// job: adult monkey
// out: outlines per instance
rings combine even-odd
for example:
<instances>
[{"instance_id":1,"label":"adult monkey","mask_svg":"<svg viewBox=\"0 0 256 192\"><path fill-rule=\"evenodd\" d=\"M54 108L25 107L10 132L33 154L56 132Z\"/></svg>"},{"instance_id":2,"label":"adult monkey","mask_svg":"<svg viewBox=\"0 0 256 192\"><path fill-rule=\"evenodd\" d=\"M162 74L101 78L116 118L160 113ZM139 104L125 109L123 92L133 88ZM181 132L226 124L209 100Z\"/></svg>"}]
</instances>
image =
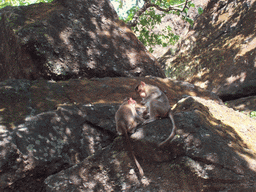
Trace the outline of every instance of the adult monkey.
<instances>
[{"instance_id":1,"label":"adult monkey","mask_svg":"<svg viewBox=\"0 0 256 192\"><path fill-rule=\"evenodd\" d=\"M139 94L142 99L141 103L145 105L147 108L148 113L149 111L149 119L148 119L142 123L145 124L155 121L158 118L164 117L168 117L172 120L173 127L172 131L170 135L166 140L159 144L159 146L163 146L164 145L168 142L172 140L175 135L176 129L176 128L169 101L166 95L156 86L150 85L145 83L142 80L138 86L136 86L135 91Z\"/></svg>"}]
</instances>

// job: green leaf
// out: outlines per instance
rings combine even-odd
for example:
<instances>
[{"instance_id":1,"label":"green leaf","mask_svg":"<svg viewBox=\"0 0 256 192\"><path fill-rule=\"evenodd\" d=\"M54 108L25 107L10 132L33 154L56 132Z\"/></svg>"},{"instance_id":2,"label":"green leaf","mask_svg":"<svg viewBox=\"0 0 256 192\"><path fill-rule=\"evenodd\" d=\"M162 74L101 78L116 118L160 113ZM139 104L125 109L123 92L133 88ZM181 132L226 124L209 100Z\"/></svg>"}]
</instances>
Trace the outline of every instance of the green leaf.
<instances>
[{"instance_id":1,"label":"green leaf","mask_svg":"<svg viewBox=\"0 0 256 192\"><path fill-rule=\"evenodd\" d=\"M169 26L168 26L165 28L169 31L171 31L173 29Z\"/></svg>"},{"instance_id":2,"label":"green leaf","mask_svg":"<svg viewBox=\"0 0 256 192\"><path fill-rule=\"evenodd\" d=\"M186 17L186 21L190 23L191 26L193 26L194 22L194 20L188 17Z\"/></svg>"},{"instance_id":3,"label":"green leaf","mask_svg":"<svg viewBox=\"0 0 256 192\"><path fill-rule=\"evenodd\" d=\"M183 12L187 14L188 12L188 8L185 8Z\"/></svg>"},{"instance_id":4,"label":"green leaf","mask_svg":"<svg viewBox=\"0 0 256 192\"><path fill-rule=\"evenodd\" d=\"M255 118L256 116L256 111L252 111L251 113L250 111L250 117Z\"/></svg>"},{"instance_id":5,"label":"green leaf","mask_svg":"<svg viewBox=\"0 0 256 192\"><path fill-rule=\"evenodd\" d=\"M198 13L200 16L203 12L203 8L199 7L198 9Z\"/></svg>"},{"instance_id":6,"label":"green leaf","mask_svg":"<svg viewBox=\"0 0 256 192\"><path fill-rule=\"evenodd\" d=\"M162 45L163 47L167 47L169 45L167 43L163 43Z\"/></svg>"},{"instance_id":7,"label":"green leaf","mask_svg":"<svg viewBox=\"0 0 256 192\"><path fill-rule=\"evenodd\" d=\"M191 2L188 2L188 6L191 7L193 7L194 9L195 5L195 4Z\"/></svg>"}]
</instances>

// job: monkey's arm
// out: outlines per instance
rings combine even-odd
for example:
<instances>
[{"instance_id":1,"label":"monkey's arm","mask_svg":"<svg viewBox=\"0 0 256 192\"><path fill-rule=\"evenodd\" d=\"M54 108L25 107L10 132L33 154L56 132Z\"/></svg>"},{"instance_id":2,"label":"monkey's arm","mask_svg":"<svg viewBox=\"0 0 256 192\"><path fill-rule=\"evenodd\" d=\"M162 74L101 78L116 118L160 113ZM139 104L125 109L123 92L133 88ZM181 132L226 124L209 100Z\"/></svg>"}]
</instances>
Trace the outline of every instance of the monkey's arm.
<instances>
[{"instance_id":1,"label":"monkey's arm","mask_svg":"<svg viewBox=\"0 0 256 192\"><path fill-rule=\"evenodd\" d=\"M144 119L137 114L135 117L135 119L141 122L142 123L146 120Z\"/></svg>"},{"instance_id":2,"label":"monkey's arm","mask_svg":"<svg viewBox=\"0 0 256 192\"><path fill-rule=\"evenodd\" d=\"M153 92L149 95L146 97L142 99L141 104L145 105L146 103L160 96L158 92L156 91Z\"/></svg>"}]
</instances>

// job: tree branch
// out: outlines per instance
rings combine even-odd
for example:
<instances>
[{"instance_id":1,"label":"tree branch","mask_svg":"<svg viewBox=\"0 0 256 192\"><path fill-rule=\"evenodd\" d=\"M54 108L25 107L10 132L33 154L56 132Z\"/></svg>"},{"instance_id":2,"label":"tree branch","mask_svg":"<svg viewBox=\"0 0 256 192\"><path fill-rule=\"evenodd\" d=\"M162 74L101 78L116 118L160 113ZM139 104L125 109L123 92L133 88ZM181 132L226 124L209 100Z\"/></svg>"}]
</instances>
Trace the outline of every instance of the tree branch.
<instances>
[{"instance_id":1,"label":"tree branch","mask_svg":"<svg viewBox=\"0 0 256 192\"><path fill-rule=\"evenodd\" d=\"M145 2L143 6L136 12L133 18L129 23L128 21L128 26L130 27L134 27L138 24L138 20L139 18L148 8L153 7L160 11L164 12L168 12L167 13L172 10L179 11L183 12L187 6L187 4L189 0L187 0L183 3L179 4L179 5L171 6L165 9L160 7L160 6L157 5L150 2L150 0L144 0ZM181 6L182 5L184 5L182 9L177 7Z\"/></svg>"}]
</instances>

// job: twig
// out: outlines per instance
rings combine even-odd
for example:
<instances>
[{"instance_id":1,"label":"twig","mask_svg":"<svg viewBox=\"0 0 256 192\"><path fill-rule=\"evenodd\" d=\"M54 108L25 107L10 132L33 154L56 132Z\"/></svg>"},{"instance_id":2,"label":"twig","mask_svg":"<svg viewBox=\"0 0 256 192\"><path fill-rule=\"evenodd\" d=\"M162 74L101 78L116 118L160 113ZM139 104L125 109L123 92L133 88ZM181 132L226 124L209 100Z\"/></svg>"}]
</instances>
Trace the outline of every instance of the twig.
<instances>
[{"instance_id":1,"label":"twig","mask_svg":"<svg viewBox=\"0 0 256 192\"><path fill-rule=\"evenodd\" d=\"M143 6L136 12L133 18L129 23L128 21L128 26L131 27L135 27L138 23L138 19L149 7L153 7L160 11L164 12L168 12L172 10L179 11L183 12L187 6L187 4L189 0L187 0L183 3L179 4L180 5L171 6L165 9L160 7L159 5L154 4L149 1L151 0L144 0L145 2ZM180 8L176 8L182 5L184 5L182 9Z\"/></svg>"}]
</instances>

